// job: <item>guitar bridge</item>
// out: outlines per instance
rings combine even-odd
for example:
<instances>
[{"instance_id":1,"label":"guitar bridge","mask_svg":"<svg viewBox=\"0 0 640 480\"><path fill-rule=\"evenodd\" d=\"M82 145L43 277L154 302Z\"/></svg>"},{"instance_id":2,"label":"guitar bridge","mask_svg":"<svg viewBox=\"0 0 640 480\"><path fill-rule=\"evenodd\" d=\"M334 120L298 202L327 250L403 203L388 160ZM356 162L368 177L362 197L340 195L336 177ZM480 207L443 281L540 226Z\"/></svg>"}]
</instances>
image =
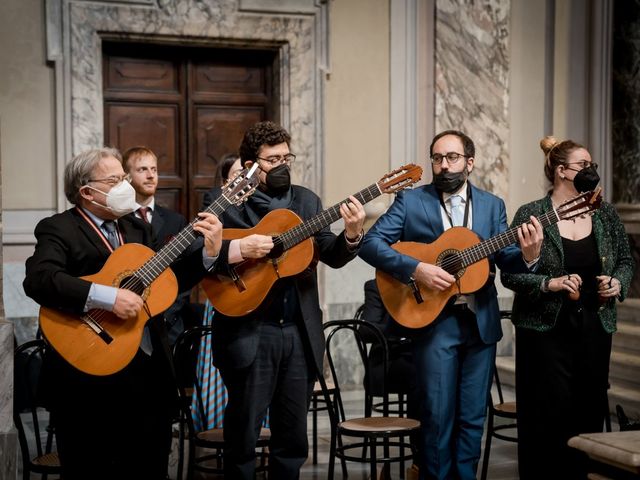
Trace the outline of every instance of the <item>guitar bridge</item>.
<instances>
[{"instance_id":1,"label":"guitar bridge","mask_svg":"<svg viewBox=\"0 0 640 480\"><path fill-rule=\"evenodd\" d=\"M281 278L279 272L277 258L274 258L270 260L272 264L277 277L278 277L279 280Z\"/></svg>"},{"instance_id":2,"label":"guitar bridge","mask_svg":"<svg viewBox=\"0 0 640 480\"><path fill-rule=\"evenodd\" d=\"M236 271L235 267L230 267L230 274L233 281L235 285L239 292L243 292L247 289L245 284Z\"/></svg>"},{"instance_id":3,"label":"guitar bridge","mask_svg":"<svg viewBox=\"0 0 640 480\"><path fill-rule=\"evenodd\" d=\"M413 278L409 281L409 285L412 290L412 292L416 301L416 303L420 304L424 302L424 300L422 296L418 286Z\"/></svg>"},{"instance_id":4,"label":"guitar bridge","mask_svg":"<svg viewBox=\"0 0 640 480\"><path fill-rule=\"evenodd\" d=\"M86 315L81 318L84 323L92 330L108 345L113 342L113 337L97 322L89 315Z\"/></svg>"}]
</instances>

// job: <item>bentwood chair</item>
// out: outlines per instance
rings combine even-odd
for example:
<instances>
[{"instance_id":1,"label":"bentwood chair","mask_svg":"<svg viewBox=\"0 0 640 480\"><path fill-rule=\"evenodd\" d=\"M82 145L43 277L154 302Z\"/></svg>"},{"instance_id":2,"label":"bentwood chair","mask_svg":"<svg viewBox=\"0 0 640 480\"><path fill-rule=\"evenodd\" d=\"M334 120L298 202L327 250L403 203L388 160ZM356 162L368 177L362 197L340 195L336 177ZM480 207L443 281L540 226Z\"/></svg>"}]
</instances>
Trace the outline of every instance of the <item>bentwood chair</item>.
<instances>
[{"instance_id":1,"label":"bentwood chair","mask_svg":"<svg viewBox=\"0 0 640 480\"><path fill-rule=\"evenodd\" d=\"M200 472L208 477L212 475L222 476L224 472L223 460L225 443L223 435L222 418L215 422L216 426L209 428L210 420L210 402L219 400L223 389L224 404L216 404L216 411L223 415L226 398L226 391L220 380L220 385L208 384L207 379L221 378L213 365L210 371L205 377L195 373L184 375L191 370L184 367L184 363L192 361L194 351L199 351L201 344L210 340L213 331L211 326L196 326L186 330L177 338L173 351L173 359L177 376L180 405L178 478L182 478L184 442L188 441L187 479L192 480L195 472ZM270 437L270 429L262 428L257 444L259 465L256 472L266 473L267 449ZM215 387L217 393L212 393Z\"/></svg>"},{"instance_id":2,"label":"bentwood chair","mask_svg":"<svg viewBox=\"0 0 640 480\"><path fill-rule=\"evenodd\" d=\"M14 359L14 400L13 417L18 433L22 459L23 479L29 480L32 472L40 474L42 479L46 479L48 475L60 476L61 468L57 452L54 449L54 428L50 414L44 407L37 394L38 385L44 352L47 347L45 341L41 339L36 339L25 343L16 348Z\"/></svg>"},{"instance_id":3,"label":"bentwood chair","mask_svg":"<svg viewBox=\"0 0 640 480\"><path fill-rule=\"evenodd\" d=\"M376 326L361 320L349 319L326 322L324 326L326 337L326 350L330 373L335 389L334 400L330 414L332 432L328 478L333 480L335 459L368 463L370 467L370 478L377 478L378 463L382 463L382 469L388 475L391 463L405 461L413 458L413 449L408 437L421 426L419 421L390 415L388 394L386 390L388 366L388 352L385 338ZM369 366L367 347L360 332L365 329L370 332L369 339L373 338L375 345L381 346L383 354L383 372L381 380L383 395L381 416L347 417L343 402L343 388L347 383L343 374L344 370L353 371L354 364L362 365L366 376ZM355 349L349 350L353 355L340 363L339 351L344 351L345 341L355 342ZM360 453L366 447L369 454L364 455ZM362 404L363 413L366 407Z\"/></svg>"}]
</instances>

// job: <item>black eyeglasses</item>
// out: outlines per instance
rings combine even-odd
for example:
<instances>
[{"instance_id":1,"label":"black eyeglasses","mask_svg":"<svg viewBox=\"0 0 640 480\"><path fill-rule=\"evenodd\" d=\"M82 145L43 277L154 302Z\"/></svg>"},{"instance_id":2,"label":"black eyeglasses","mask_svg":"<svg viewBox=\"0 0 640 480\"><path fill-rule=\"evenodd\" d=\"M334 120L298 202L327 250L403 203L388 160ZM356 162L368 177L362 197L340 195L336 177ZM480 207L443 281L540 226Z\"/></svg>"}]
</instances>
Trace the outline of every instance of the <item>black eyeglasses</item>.
<instances>
[{"instance_id":1,"label":"black eyeglasses","mask_svg":"<svg viewBox=\"0 0 640 480\"><path fill-rule=\"evenodd\" d=\"M296 155L290 153L283 156L281 155L275 155L267 157L268 158L257 157L258 160L261 160L273 166L283 164L290 164L294 162L296 158Z\"/></svg>"},{"instance_id":2,"label":"black eyeglasses","mask_svg":"<svg viewBox=\"0 0 640 480\"><path fill-rule=\"evenodd\" d=\"M126 181L130 182L131 178L129 174L124 174L126 175L118 176L115 175L100 179L89 179L88 182L99 183L104 183L109 185L114 186L122 182L122 181Z\"/></svg>"},{"instance_id":3,"label":"black eyeglasses","mask_svg":"<svg viewBox=\"0 0 640 480\"><path fill-rule=\"evenodd\" d=\"M450 165L454 165L462 158L468 158L468 155L461 154L454 152L448 152L445 154L435 154L431 155L431 162L436 165L440 165L445 158Z\"/></svg>"},{"instance_id":4,"label":"black eyeglasses","mask_svg":"<svg viewBox=\"0 0 640 480\"><path fill-rule=\"evenodd\" d=\"M574 162L567 162L566 165L579 165L582 169L590 167L592 167L597 170L599 165L595 162L591 162L584 160L580 161Z\"/></svg>"}]
</instances>

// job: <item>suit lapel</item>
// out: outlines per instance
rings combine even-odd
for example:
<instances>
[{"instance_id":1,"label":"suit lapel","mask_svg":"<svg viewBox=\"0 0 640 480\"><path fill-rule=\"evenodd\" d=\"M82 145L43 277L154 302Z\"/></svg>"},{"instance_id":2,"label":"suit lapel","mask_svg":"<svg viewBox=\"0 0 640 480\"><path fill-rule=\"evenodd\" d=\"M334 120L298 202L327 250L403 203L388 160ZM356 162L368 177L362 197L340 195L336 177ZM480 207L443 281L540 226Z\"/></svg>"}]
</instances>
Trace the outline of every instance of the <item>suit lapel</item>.
<instances>
[{"instance_id":1,"label":"suit lapel","mask_svg":"<svg viewBox=\"0 0 640 480\"><path fill-rule=\"evenodd\" d=\"M164 216L162 210L159 206L156 206L154 213L152 217L152 221L151 223L153 230L158 237L158 239L164 243L165 238L160 238L160 233L162 230L165 223Z\"/></svg>"},{"instance_id":2,"label":"suit lapel","mask_svg":"<svg viewBox=\"0 0 640 480\"><path fill-rule=\"evenodd\" d=\"M551 242L559 252L561 258L563 258L563 251L562 242L557 223L548 227L544 231L544 235L549 238ZM553 207L550 196L546 196L543 201L543 211L540 212L540 216L541 215L552 210Z\"/></svg>"},{"instance_id":3,"label":"suit lapel","mask_svg":"<svg viewBox=\"0 0 640 480\"><path fill-rule=\"evenodd\" d=\"M472 219L472 224L469 228L480 236L483 240L489 238L491 231L488 224L489 218L487 215L482 214L482 212L489 212L488 198L490 198L472 184L471 184L471 199L473 212Z\"/></svg>"},{"instance_id":4,"label":"suit lapel","mask_svg":"<svg viewBox=\"0 0 640 480\"><path fill-rule=\"evenodd\" d=\"M424 209L426 220L424 227L431 230L430 235L433 238L438 238L444 232L444 228L441 211L441 207L438 194L434 186L431 184L424 187L427 194L421 197L422 208Z\"/></svg>"},{"instance_id":5,"label":"suit lapel","mask_svg":"<svg viewBox=\"0 0 640 480\"><path fill-rule=\"evenodd\" d=\"M97 250L101 254L107 256L111 253L105 244L103 238L96 232L92 226L88 224L86 220L79 214L76 208L73 208L71 211L73 217L77 223L79 229L82 233L87 239Z\"/></svg>"}]
</instances>

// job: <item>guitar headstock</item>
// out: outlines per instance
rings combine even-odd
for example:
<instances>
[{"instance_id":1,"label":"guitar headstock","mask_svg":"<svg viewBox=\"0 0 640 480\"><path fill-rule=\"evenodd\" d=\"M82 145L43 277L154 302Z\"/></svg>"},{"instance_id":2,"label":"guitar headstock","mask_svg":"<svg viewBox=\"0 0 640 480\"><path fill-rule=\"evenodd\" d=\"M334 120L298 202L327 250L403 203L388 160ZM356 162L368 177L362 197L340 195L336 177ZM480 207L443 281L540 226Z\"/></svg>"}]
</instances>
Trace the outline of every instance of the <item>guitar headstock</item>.
<instances>
[{"instance_id":1,"label":"guitar headstock","mask_svg":"<svg viewBox=\"0 0 640 480\"><path fill-rule=\"evenodd\" d=\"M258 167L258 163L257 162L252 165L251 169L244 169L235 177L227 181L222 188L222 195L232 204L238 205L247 200L249 196L253 193L259 184L259 180L257 171Z\"/></svg>"},{"instance_id":2,"label":"guitar headstock","mask_svg":"<svg viewBox=\"0 0 640 480\"><path fill-rule=\"evenodd\" d=\"M409 187L420 180L423 172L422 167L415 164L407 164L390 172L381 178L377 183L382 193L393 193Z\"/></svg>"},{"instance_id":3,"label":"guitar headstock","mask_svg":"<svg viewBox=\"0 0 640 480\"><path fill-rule=\"evenodd\" d=\"M572 219L576 217L588 214L593 214L601 205L602 201L601 188L598 187L594 190L585 192L564 202L558 207L556 208L556 212L560 220L565 220Z\"/></svg>"}]
</instances>

